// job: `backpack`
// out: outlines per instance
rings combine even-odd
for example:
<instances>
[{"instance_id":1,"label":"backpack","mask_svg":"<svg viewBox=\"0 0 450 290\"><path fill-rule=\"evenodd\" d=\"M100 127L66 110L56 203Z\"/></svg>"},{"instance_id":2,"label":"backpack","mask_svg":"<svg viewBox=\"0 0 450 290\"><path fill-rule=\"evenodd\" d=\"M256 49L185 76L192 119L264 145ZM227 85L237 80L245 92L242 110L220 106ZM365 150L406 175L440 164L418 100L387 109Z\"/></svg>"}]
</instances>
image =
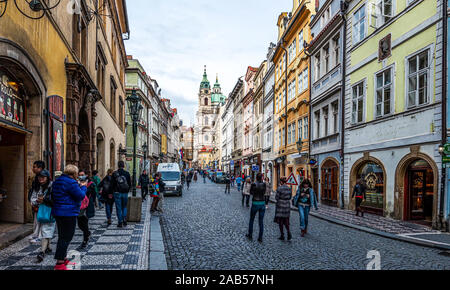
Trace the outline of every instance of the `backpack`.
<instances>
[{"instance_id":1,"label":"backpack","mask_svg":"<svg viewBox=\"0 0 450 290\"><path fill-rule=\"evenodd\" d=\"M110 194L111 190L111 184L110 180L106 178L106 179L103 180L102 189L103 196L104 195L106 195Z\"/></svg>"},{"instance_id":2,"label":"backpack","mask_svg":"<svg viewBox=\"0 0 450 290\"><path fill-rule=\"evenodd\" d=\"M121 193L128 193L130 188L130 187L127 182L127 179L125 178L126 177L121 175L117 172L116 171L115 176L116 182L118 191Z\"/></svg>"}]
</instances>

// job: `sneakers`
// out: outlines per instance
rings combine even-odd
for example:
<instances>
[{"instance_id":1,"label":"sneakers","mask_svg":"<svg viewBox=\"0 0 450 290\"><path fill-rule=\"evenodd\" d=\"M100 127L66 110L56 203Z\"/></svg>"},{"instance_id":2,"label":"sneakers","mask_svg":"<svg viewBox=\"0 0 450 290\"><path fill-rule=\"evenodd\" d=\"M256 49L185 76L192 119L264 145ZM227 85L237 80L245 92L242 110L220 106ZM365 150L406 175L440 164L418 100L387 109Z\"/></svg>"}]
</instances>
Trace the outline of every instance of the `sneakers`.
<instances>
[{"instance_id":1,"label":"sneakers","mask_svg":"<svg viewBox=\"0 0 450 290\"><path fill-rule=\"evenodd\" d=\"M286 240L285 239L284 235L281 235L278 239L282 241Z\"/></svg>"},{"instance_id":2,"label":"sneakers","mask_svg":"<svg viewBox=\"0 0 450 290\"><path fill-rule=\"evenodd\" d=\"M66 265L67 264L56 264L54 268L55 271L65 271L69 270Z\"/></svg>"},{"instance_id":3,"label":"sneakers","mask_svg":"<svg viewBox=\"0 0 450 290\"><path fill-rule=\"evenodd\" d=\"M262 238L258 238L258 242L261 243L263 242L263 239Z\"/></svg>"},{"instance_id":4,"label":"sneakers","mask_svg":"<svg viewBox=\"0 0 450 290\"><path fill-rule=\"evenodd\" d=\"M107 224L109 227L112 223L112 220L110 219L107 220Z\"/></svg>"},{"instance_id":5,"label":"sneakers","mask_svg":"<svg viewBox=\"0 0 450 290\"><path fill-rule=\"evenodd\" d=\"M127 227L127 222L125 220L123 223L124 228L125 227Z\"/></svg>"},{"instance_id":6,"label":"sneakers","mask_svg":"<svg viewBox=\"0 0 450 290\"><path fill-rule=\"evenodd\" d=\"M301 232L301 237L304 237L306 233L305 229L304 231L303 229Z\"/></svg>"},{"instance_id":7,"label":"sneakers","mask_svg":"<svg viewBox=\"0 0 450 290\"><path fill-rule=\"evenodd\" d=\"M45 256L45 253L44 252L40 252L37 256L37 262L40 263L44 260Z\"/></svg>"},{"instance_id":8,"label":"sneakers","mask_svg":"<svg viewBox=\"0 0 450 290\"><path fill-rule=\"evenodd\" d=\"M38 238L34 238L30 240L30 243L33 244L37 244L41 242L42 241Z\"/></svg>"},{"instance_id":9,"label":"sneakers","mask_svg":"<svg viewBox=\"0 0 450 290\"><path fill-rule=\"evenodd\" d=\"M288 241L290 241L292 240L292 234L290 233L288 233L288 239L287 237Z\"/></svg>"}]
</instances>

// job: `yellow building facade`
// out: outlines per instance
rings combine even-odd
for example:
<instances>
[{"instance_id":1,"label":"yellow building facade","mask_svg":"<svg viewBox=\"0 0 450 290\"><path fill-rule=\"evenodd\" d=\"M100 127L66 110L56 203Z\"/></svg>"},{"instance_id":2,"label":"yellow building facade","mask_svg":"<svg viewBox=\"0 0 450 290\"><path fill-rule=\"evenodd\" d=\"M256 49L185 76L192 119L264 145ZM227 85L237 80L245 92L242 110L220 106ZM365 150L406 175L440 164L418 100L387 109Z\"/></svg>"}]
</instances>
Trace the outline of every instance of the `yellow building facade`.
<instances>
[{"instance_id":1,"label":"yellow building facade","mask_svg":"<svg viewBox=\"0 0 450 290\"><path fill-rule=\"evenodd\" d=\"M309 25L311 16L315 14L314 3L310 1L294 1L292 13L283 13L279 16L278 23L279 33L278 42L273 59L275 67L274 126L274 150L277 157L274 170L275 190L281 177L289 177L293 172L297 179L308 176L308 160L307 156L309 151L308 141L300 138L302 130L309 130L308 122L309 118L310 78L309 58L303 46L304 41L310 42L311 36Z\"/></svg>"}]
</instances>

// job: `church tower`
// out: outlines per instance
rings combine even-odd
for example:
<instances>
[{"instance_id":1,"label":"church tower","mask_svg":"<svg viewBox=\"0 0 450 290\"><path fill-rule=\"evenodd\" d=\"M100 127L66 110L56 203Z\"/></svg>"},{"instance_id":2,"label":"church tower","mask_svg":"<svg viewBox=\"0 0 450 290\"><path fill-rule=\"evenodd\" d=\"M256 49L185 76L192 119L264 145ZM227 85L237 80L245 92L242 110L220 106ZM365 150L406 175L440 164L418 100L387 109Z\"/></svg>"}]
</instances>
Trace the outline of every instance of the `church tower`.
<instances>
[{"instance_id":1,"label":"church tower","mask_svg":"<svg viewBox=\"0 0 450 290\"><path fill-rule=\"evenodd\" d=\"M205 64L204 70L203 79L200 85L199 96L199 105L200 107L205 106L210 106L211 104L211 86L207 76L206 67L206 65Z\"/></svg>"}]
</instances>

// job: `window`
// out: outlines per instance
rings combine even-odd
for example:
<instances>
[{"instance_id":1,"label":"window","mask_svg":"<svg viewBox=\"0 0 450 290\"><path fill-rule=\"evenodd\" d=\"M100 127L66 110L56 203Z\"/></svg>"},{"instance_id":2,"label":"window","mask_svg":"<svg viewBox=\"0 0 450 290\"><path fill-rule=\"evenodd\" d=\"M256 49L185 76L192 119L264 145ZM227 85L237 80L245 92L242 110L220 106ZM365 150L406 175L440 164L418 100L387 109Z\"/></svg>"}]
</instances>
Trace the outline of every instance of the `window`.
<instances>
[{"instance_id":1,"label":"window","mask_svg":"<svg viewBox=\"0 0 450 290\"><path fill-rule=\"evenodd\" d=\"M208 98L205 98L204 101L205 106L208 106Z\"/></svg>"},{"instance_id":2,"label":"window","mask_svg":"<svg viewBox=\"0 0 450 290\"><path fill-rule=\"evenodd\" d=\"M289 47L289 63L290 63L295 59L296 53L296 41L295 39Z\"/></svg>"},{"instance_id":3,"label":"window","mask_svg":"<svg viewBox=\"0 0 450 290\"><path fill-rule=\"evenodd\" d=\"M292 136L291 131L291 127L292 127L290 123L288 126L288 139L287 143L290 144L291 144L291 134Z\"/></svg>"},{"instance_id":4,"label":"window","mask_svg":"<svg viewBox=\"0 0 450 290\"><path fill-rule=\"evenodd\" d=\"M208 117L205 117L205 121L204 125L208 125L209 123Z\"/></svg>"},{"instance_id":5,"label":"window","mask_svg":"<svg viewBox=\"0 0 450 290\"><path fill-rule=\"evenodd\" d=\"M430 73L429 50L426 50L408 59L408 107L412 107L417 105L421 105L425 104L429 102L429 90L428 86Z\"/></svg>"},{"instance_id":6,"label":"window","mask_svg":"<svg viewBox=\"0 0 450 290\"><path fill-rule=\"evenodd\" d=\"M296 88L295 79L291 81L288 87L288 102L289 102L295 98L296 92Z\"/></svg>"},{"instance_id":7,"label":"window","mask_svg":"<svg viewBox=\"0 0 450 290\"><path fill-rule=\"evenodd\" d=\"M286 138L286 131L284 127L282 130L282 146L286 145L285 144Z\"/></svg>"},{"instance_id":8,"label":"window","mask_svg":"<svg viewBox=\"0 0 450 290\"><path fill-rule=\"evenodd\" d=\"M116 93L117 87L113 78L111 76L110 85L111 83L110 100L110 111L114 118L116 117Z\"/></svg>"},{"instance_id":9,"label":"window","mask_svg":"<svg viewBox=\"0 0 450 290\"><path fill-rule=\"evenodd\" d=\"M375 28L377 28L381 26L390 20L394 15L394 10L393 1L395 0L376 0L376 2L372 3L370 7L371 7L372 12L370 16L371 23L370 25Z\"/></svg>"},{"instance_id":10,"label":"window","mask_svg":"<svg viewBox=\"0 0 450 290\"><path fill-rule=\"evenodd\" d=\"M317 111L315 114L316 123L315 138L317 139L321 137L321 136L320 132L321 134L320 126L321 122L320 118L321 116L320 111Z\"/></svg>"},{"instance_id":11,"label":"window","mask_svg":"<svg viewBox=\"0 0 450 290\"><path fill-rule=\"evenodd\" d=\"M320 53L315 56L315 81L318 81L320 79L321 73L321 64Z\"/></svg>"},{"instance_id":12,"label":"window","mask_svg":"<svg viewBox=\"0 0 450 290\"><path fill-rule=\"evenodd\" d=\"M308 68L306 68L303 72L303 91L307 89L308 89L309 85L309 81Z\"/></svg>"},{"instance_id":13,"label":"window","mask_svg":"<svg viewBox=\"0 0 450 290\"><path fill-rule=\"evenodd\" d=\"M309 118L307 117L303 119L304 130L303 128L304 139L308 139L309 137L309 131L308 131L309 129L308 124Z\"/></svg>"},{"instance_id":14,"label":"window","mask_svg":"<svg viewBox=\"0 0 450 290\"><path fill-rule=\"evenodd\" d=\"M120 95L119 100L119 123L120 127L122 130L123 131L125 127L124 120L124 102L122 97ZM151 128L150 125L149 127Z\"/></svg>"},{"instance_id":15,"label":"window","mask_svg":"<svg viewBox=\"0 0 450 290\"><path fill-rule=\"evenodd\" d=\"M299 41L299 50L300 52L303 48L304 39L303 34L303 30L301 30L298 37Z\"/></svg>"},{"instance_id":16,"label":"window","mask_svg":"<svg viewBox=\"0 0 450 290\"><path fill-rule=\"evenodd\" d=\"M356 11L353 16L353 31L352 36L353 40L353 44L355 44L359 42L364 39L366 32L366 18L365 5L362 5L361 8Z\"/></svg>"},{"instance_id":17,"label":"window","mask_svg":"<svg viewBox=\"0 0 450 290\"><path fill-rule=\"evenodd\" d=\"M353 87L352 90L352 123L355 124L360 123L364 121L364 101L365 97L364 82L361 82Z\"/></svg>"},{"instance_id":18,"label":"window","mask_svg":"<svg viewBox=\"0 0 450 290\"><path fill-rule=\"evenodd\" d=\"M298 139L303 139L303 119L299 119L301 120L298 120Z\"/></svg>"},{"instance_id":19,"label":"window","mask_svg":"<svg viewBox=\"0 0 450 290\"><path fill-rule=\"evenodd\" d=\"M339 39L340 35L338 34L332 39L333 51L333 66L337 66L340 62L340 42L339 44L340 40Z\"/></svg>"},{"instance_id":20,"label":"window","mask_svg":"<svg viewBox=\"0 0 450 290\"><path fill-rule=\"evenodd\" d=\"M291 144L296 143L296 122L293 122L291 125Z\"/></svg>"},{"instance_id":21,"label":"window","mask_svg":"<svg viewBox=\"0 0 450 290\"><path fill-rule=\"evenodd\" d=\"M381 117L390 114L392 109L392 97L393 93L392 74L392 68L390 68L376 75L376 117Z\"/></svg>"},{"instance_id":22,"label":"window","mask_svg":"<svg viewBox=\"0 0 450 290\"><path fill-rule=\"evenodd\" d=\"M330 65L329 44L328 44L324 46L323 51L324 70L324 74L327 74L329 72L330 66Z\"/></svg>"},{"instance_id":23,"label":"window","mask_svg":"<svg viewBox=\"0 0 450 290\"><path fill-rule=\"evenodd\" d=\"M333 132L331 133L335 134L338 133L339 126L338 121L338 117L339 111L338 106L338 102L334 102L332 105L333 119Z\"/></svg>"},{"instance_id":24,"label":"window","mask_svg":"<svg viewBox=\"0 0 450 290\"><path fill-rule=\"evenodd\" d=\"M327 105L324 109L323 107L324 126L324 136L328 136L329 132L329 109Z\"/></svg>"}]
</instances>

